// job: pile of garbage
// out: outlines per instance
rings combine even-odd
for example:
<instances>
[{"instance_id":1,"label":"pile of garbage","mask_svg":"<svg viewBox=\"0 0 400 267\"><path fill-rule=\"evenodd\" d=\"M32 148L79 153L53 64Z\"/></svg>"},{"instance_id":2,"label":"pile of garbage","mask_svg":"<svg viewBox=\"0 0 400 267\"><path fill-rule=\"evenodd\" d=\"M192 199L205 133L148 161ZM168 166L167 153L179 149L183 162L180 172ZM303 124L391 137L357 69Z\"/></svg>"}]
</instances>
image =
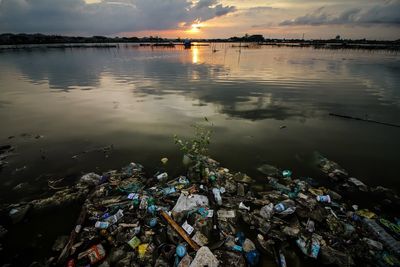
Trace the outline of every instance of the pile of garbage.
<instances>
[{"instance_id":1,"label":"pile of garbage","mask_svg":"<svg viewBox=\"0 0 400 267\"><path fill-rule=\"evenodd\" d=\"M145 174L143 166L134 162L118 171L109 171L101 175L90 173L83 175L75 186L59 190L54 196L44 199L6 207L10 217L16 222L20 221L28 210L42 210L74 201L83 200L82 210L70 235L58 238L53 245L54 254L42 266L177 266L181 267L210 266L259 266L262 257L271 257L279 267L287 266L285 255L288 250L293 250L303 257L319 265L352 266L364 264L368 266L400 266L400 242L400 222L388 217L381 217L373 212L348 203L338 192L324 187L314 187L311 180L295 178L290 170L282 170L266 164L259 169L266 174L265 180L268 190L252 190L254 180L246 174L229 170L210 158L204 158L201 165L192 166L185 176L171 177L165 172L159 172L150 177ZM394 193L383 188L371 189L356 178L348 178L348 173L335 163L321 156L319 168L345 188L382 193L389 201L395 202L399 199ZM7 235L5 227L0 227L0 237Z\"/></svg>"}]
</instances>

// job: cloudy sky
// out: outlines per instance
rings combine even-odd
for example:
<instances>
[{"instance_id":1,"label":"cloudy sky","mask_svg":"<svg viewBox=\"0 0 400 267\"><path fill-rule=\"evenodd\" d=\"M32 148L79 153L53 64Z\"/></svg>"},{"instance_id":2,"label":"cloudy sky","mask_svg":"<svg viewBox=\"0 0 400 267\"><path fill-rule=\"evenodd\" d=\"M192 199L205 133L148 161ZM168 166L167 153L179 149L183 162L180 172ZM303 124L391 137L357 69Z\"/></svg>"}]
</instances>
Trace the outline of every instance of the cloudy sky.
<instances>
[{"instance_id":1,"label":"cloudy sky","mask_svg":"<svg viewBox=\"0 0 400 267\"><path fill-rule=\"evenodd\" d=\"M0 0L0 33L9 32L17 33L21 32L72 35L144 36L155 35L174 38L178 37L209 38L239 36L246 34L262 34L266 37L279 38L301 38L303 34L308 38L331 38L339 34L344 38L394 39L400 39L400 0Z\"/></svg>"}]
</instances>

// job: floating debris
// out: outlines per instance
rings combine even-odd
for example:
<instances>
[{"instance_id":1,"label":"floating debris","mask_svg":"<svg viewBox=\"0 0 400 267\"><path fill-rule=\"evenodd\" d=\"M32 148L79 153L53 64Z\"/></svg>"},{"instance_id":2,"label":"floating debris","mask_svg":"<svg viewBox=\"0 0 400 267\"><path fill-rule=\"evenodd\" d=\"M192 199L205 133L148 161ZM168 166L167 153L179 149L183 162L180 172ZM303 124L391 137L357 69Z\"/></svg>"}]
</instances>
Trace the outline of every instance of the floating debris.
<instances>
[{"instance_id":1,"label":"floating debris","mask_svg":"<svg viewBox=\"0 0 400 267\"><path fill-rule=\"evenodd\" d=\"M316 188L305 181L298 179L288 169L283 172L271 165L263 165L262 169L266 174L265 182L270 185L271 191L253 192L250 186L254 179L243 173L235 173L219 166L218 162L204 157L202 169L195 165L190 166L187 175L173 178L167 172L146 176L140 164L132 163L118 171L114 170L102 174L90 173L83 175L74 186L57 188L62 179L48 181L56 192L53 196L24 203L9 205L3 209L14 224L20 223L34 213L53 210L72 203L83 203L81 212L69 236L61 236L55 240L51 257L43 261L52 266L123 266L138 265L161 266L257 266L261 257L273 257L282 266L286 266L285 251L296 245L303 254L321 265L351 266L367 264L383 265L389 262L396 263L400 254L398 223L391 217L370 211L359 204L351 203L332 189L321 187ZM398 199L397 195L383 188L369 188L358 179L346 177L347 172L338 165L321 156L320 167L325 174L340 174L338 185L351 183L351 190L358 190L365 194L382 194L391 199ZM6 226L0 226L0 239L7 234ZM245 223L239 229L239 219ZM251 236L258 237L252 240Z\"/></svg>"}]
</instances>

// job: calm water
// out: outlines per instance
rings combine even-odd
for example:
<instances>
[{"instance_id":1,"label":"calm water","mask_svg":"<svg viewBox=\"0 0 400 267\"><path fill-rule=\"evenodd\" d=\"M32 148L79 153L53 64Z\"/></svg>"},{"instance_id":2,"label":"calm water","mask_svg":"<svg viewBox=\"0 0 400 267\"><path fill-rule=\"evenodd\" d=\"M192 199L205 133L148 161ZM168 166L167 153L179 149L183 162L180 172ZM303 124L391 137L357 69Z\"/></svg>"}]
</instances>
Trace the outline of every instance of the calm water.
<instances>
[{"instance_id":1,"label":"calm water","mask_svg":"<svg viewBox=\"0 0 400 267\"><path fill-rule=\"evenodd\" d=\"M210 154L228 168L249 173L261 183L265 182L255 169L264 162L292 170L298 175L319 178L320 174L308 164L307 159L315 150L338 162L354 176L371 185L383 185L400 191L399 167L400 128L330 117L330 112L400 124L400 55L387 52L317 50L306 48L283 48L265 47L240 50L224 44L218 44L216 53L211 52L213 47L194 47L190 50L137 47L121 45L118 49L36 49L29 51L0 51L0 144L10 144L16 147L15 154L7 160L11 163L0 172L0 201L8 203L35 198L48 192L47 180L63 177L73 180L78 174L88 171L100 171L118 168L132 161L142 163L151 174L160 166L160 157L170 158L168 169L174 175L181 171L181 155L173 141L173 135L188 136L192 134L191 124L202 121L205 116L215 125ZM97 150L110 145L114 148L105 152Z\"/></svg>"}]
</instances>

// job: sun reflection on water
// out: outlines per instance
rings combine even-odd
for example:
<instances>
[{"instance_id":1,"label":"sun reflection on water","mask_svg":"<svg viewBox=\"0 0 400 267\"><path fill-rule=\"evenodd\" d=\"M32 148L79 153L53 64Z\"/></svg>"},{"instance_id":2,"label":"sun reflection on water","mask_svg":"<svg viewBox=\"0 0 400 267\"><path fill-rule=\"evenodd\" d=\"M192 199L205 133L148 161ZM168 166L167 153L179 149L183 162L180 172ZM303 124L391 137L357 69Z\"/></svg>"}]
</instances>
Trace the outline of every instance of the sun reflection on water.
<instances>
[{"instance_id":1,"label":"sun reflection on water","mask_svg":"<svg viewBox=\"0 0 400 267\"><path fill-rule=\"evenodd\" d=\"M192 47L191 52L192 50L192 62L193 64L197 64L199 59L199 51L197 47Z\"/></svg>"}]
</instances>

